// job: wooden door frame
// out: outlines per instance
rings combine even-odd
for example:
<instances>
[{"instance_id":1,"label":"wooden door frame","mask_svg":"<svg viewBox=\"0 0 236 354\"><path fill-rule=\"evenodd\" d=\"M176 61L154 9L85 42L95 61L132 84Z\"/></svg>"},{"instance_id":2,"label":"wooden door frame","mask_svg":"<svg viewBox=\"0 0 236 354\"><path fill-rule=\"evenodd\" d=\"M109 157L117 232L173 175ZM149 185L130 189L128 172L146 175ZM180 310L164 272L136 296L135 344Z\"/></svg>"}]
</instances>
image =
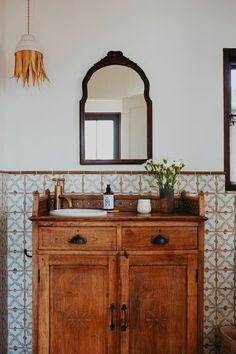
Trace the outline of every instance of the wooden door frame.
<instances>
[{"instance_id":1,"label":"wooden door frame","mask_svg":"<svg viewBox=\"0 0 236 354\"><path fill-rule=\"evenodd\" d=\"M231 84L230 73L232 62L236 63L236 49L230 48L223 48L223 79L224 101L224 161L225 183L225 187L226 191L236 191L236 183L231 181L230 176L230 170L231 172L230 165L230 118L231 110L230 112L231 104L231 93L230 82Z\"/></svg>"}]
</instances>

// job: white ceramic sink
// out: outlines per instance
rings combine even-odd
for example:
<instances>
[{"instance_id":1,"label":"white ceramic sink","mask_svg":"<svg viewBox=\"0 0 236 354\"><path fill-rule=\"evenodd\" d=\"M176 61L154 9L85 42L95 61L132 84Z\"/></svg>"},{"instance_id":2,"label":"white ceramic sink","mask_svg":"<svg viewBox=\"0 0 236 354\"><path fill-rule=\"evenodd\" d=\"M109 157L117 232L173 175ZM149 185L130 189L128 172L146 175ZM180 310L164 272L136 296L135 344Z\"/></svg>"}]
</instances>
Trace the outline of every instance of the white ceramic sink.
<instances>
[{"instance_id":1,"label":"white ceramic sink","mask_svg":"<svg viewBox=\"0 0 236 354\"><path fill-rule=\"evenodd\" d=\"M50 211L49 215L60 216L106 216L107 214L107 212L102 210L96 209L75 209L71 208L73 209L59 209Z\"/></svg>"}]
</instances>

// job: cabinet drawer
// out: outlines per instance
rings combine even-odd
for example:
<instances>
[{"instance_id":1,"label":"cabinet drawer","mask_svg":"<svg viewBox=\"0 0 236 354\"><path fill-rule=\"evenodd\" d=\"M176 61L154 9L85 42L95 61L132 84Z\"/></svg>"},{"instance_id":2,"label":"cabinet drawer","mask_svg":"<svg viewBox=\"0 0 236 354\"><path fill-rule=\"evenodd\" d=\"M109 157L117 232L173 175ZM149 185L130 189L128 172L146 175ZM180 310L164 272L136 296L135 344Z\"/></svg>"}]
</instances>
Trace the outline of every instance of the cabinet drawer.
<instances>
[{"instance_id":1,"label":"cabinet drawer","mask_svg":"<svg viewBox=\"0 0 236 354\"><path fill-rule=\"evenodd\" d=\"M197 227L132 227L128 227L123 229L122 236L122 248L126 250L147 250L170 249L197 249Z\"/></svg>"},{"instance_id":2,"label":"cabinet drawer","mask_svg":"<svg viewBox=\"0 0 236 354\"><path fill-rule=\"evenodd\" d=\"M116 228L110 227L80 227L76 228L70 227L40 227L39 230L39 249L70 250L116 250Z\"/></svg>"}]
</instances>

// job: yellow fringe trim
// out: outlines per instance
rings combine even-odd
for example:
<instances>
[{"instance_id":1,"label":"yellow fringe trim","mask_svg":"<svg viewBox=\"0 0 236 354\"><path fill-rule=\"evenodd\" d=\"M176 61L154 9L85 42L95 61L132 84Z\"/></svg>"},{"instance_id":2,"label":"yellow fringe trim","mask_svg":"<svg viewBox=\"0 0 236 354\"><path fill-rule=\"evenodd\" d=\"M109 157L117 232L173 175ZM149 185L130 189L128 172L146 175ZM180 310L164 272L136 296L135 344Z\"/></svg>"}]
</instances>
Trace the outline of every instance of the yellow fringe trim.
<instances>
[{"instance_id":1,"label":"yellow fringe trim","mask_svg":"<svg viewBox=\"0 0 236 354\"><path fill-rule=\"evenodd\" d=\"M19 51L15 53L15 65L14 76L17 80L22 79L23 81L23 87L28 86L29 86L30 75L32 76L32 80L33 84L34 87L36 82L38 84L45 80L49 81L44 68L43 59L43 54L37 51L27 50L22 50L24 51Z\"/></svg>"}]
</instances>

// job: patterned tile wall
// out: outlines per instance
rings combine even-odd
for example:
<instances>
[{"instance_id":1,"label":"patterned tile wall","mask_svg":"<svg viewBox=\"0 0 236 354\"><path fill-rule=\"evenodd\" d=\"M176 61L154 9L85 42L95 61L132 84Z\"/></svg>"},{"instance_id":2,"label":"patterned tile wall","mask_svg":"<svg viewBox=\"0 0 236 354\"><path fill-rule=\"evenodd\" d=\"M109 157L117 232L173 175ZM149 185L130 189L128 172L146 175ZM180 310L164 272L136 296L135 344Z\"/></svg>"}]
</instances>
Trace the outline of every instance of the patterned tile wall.
<instances>
[{"instance_id":1,"label":"patterned tile wall","mask_svg":"<svg viewBox=\"0 0 236 354\"><path fill-rule=\"evenodd\" d=\"M219 353L218 328L222 325L236 323L235 302L236 289L235 274L235 224L234 220L235 210L234 193L225 193L224 186L224 174L182 174L178 179L176 186L176 192L183 190L193 193L204 191L206 198L206 215L208 219L205 226L205 282L204 286L205 302L204 337L204 354ZM41 174L9 174L7 178L8 208L8 339L8 353L31 354L31 331L32 327L31 316L31 259L24 256L24 247L30 253L32 246L31 224L28 218L31 214L32 200L32 191L37 190L42 194L47 187L53 192L53 183L50 178L63 175ZM107 183L111 184L115 193L149 193L149 177L143 174L100 173L73 174L69 173L64 175L66 180L65 191L80 193L100 193L104 191Z\"/></svg>"},{"instance_id":2,"label":"patterned tile wall","mask_svg":"<svg viewBox=\"0 0 236 354\"><path fill-rule=\"evenodd\" d=\"M0 172L0 352L3 354L7 353L7 202L6 195L7 197L6 182L6 175Z\"/></svg>"}]
</instances>

